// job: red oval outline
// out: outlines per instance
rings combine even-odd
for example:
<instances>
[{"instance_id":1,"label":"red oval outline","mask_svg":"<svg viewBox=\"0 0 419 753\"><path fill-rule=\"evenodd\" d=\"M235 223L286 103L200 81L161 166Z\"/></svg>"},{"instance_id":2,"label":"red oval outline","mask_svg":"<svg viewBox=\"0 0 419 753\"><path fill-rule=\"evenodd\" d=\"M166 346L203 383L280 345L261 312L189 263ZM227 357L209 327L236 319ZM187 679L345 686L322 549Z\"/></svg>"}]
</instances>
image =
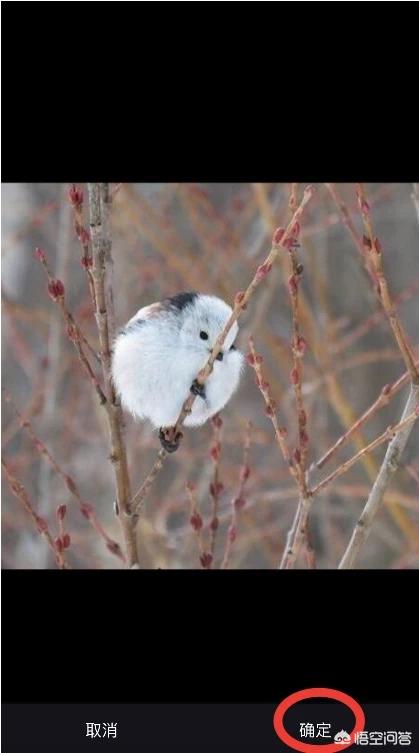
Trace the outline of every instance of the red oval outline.
<instances>
[{"instance_id":1,"label":"red oval outline","mask_svg":"<svg viewBox=\"0 0 419 753\"><path fill-rule=\"evenodd\" d=\"M312 753L315 751L323 751L323 753L334 753L345 750L354 744L353 741L343 744L338 743L318 744L305 743L291 736L285 729L283 722L283 718L286 711L297 702L310 698L317 698L315 697L328 698L340 702L349 707L355 716L355 723L354 727L350 733L351 737L358 732L363 731L365 723L365 715L362 708L355 699L343 692L328 688L310 688L305 690L295 692L284 699L278 706L275 711L273 719L273 723L275 731L280 740L301 753Z\"/></svg>"}]
</instances>

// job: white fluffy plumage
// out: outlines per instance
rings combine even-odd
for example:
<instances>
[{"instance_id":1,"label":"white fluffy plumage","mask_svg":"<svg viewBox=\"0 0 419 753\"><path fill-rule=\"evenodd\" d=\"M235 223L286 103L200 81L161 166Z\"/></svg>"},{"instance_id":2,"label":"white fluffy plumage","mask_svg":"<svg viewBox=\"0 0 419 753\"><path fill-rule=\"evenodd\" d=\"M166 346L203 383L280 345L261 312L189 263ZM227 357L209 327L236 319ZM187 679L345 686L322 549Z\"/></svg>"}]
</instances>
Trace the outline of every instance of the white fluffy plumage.
<instances>
[{"instance_id":1,"label":"white fluffy plumage","mask_svg":"<svg viewBox=\"0 0 419 753\"><path fill-rule=\"evenodd\" d=\"M139 419L148 418L156 428L174 426L191 386L199 371L206 363L216 339L233 311L225 302L214 296L198 294L193 292L180 294L140 309L115 339L112 369L114 384L123 406ZM206 381L204 396L197 396L193 404L192 411L184 422L185 426L199 426L223 408L238 387L244 357L233 345L239 328L235 322L228 334L219 358L215 361L213 371Z\"/></svg>"}]
</instances>

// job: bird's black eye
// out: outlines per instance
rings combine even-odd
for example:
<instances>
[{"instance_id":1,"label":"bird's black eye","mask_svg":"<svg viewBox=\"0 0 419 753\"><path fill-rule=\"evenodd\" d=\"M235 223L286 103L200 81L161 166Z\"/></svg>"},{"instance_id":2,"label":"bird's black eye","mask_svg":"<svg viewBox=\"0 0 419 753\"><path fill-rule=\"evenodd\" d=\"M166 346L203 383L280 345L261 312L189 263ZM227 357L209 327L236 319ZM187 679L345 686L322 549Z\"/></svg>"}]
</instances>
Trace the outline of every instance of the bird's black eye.
<instances>
[{"instance_id":1,"label":"bird's black eye","mask_svg":"<svg viewBox=\"0 0 419 753\"><path fill-rule=\"evenodd\" d=\"M200 338L203 340L207 340L208 338L208 333L204 331L201 331L200 334Z\"/></svg>"},{"instance_id":2,"label":"bird's black eye","mask_svg":"<svg viewBox=\"0 0 419 753\"><path fill-rule=\"evenodd\" d=\"M231 344L230 351L235 350L236 350L236 346L233 344L232 346Z\"/></svg>"}]
</instances>

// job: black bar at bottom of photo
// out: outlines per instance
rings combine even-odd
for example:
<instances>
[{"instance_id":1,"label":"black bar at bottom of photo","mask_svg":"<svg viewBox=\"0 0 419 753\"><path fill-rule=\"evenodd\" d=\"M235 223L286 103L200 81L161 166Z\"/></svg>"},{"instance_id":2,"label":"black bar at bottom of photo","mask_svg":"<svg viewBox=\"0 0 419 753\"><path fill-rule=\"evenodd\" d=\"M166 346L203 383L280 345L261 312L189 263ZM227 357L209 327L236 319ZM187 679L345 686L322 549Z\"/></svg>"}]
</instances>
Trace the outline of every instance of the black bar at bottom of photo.
<instances>
[{"instance_id":1,"label":"black bar at bottom of photo","mask_svg":"<svg viewBox=\"0 0 419 753\"><path fill-rule=\"evenodd\" d=\"M274 717L279 704L285 699L278 699L278 704L34 704L2 704L2 742L5 753L35 750L50 751L136 751L158 753L177 750L183 753L254 751L258 753L303 750L281 740L274 727ZM281 716L287 733L300 744L310 745L313 751L333 742L340 742L342 749L347 749L343 742L352 733L353 744L349 747L355 751L375 746L379 750L419 751L419 706L412 704L364 704L358 700L365 718L362 731L355 734L356 717L349 707L341 703L313 698L293 705Z\"/></svg>"}]
</instances>

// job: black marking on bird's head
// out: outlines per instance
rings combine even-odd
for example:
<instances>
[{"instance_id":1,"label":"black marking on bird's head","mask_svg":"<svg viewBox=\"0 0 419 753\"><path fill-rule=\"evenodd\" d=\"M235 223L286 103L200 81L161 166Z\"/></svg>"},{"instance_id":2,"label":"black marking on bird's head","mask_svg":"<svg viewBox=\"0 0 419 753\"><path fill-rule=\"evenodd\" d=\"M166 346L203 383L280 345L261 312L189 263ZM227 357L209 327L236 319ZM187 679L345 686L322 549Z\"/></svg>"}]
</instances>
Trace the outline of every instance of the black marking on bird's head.
<instances>
[{"instance_id":1,"label":"black marking on bird's head","mask_svg":"<svg viewBox=\"0 0 419 753\"><path fill-rule=\"evenodd\" d=\"M193 304L198 295L198 293L194 291L188 292L183 292L170 297L167 297L162 303L164 306L170 308L170 307L175 308L179 311L184 310L186 306Z\"/></svg>"}]
</instances>

